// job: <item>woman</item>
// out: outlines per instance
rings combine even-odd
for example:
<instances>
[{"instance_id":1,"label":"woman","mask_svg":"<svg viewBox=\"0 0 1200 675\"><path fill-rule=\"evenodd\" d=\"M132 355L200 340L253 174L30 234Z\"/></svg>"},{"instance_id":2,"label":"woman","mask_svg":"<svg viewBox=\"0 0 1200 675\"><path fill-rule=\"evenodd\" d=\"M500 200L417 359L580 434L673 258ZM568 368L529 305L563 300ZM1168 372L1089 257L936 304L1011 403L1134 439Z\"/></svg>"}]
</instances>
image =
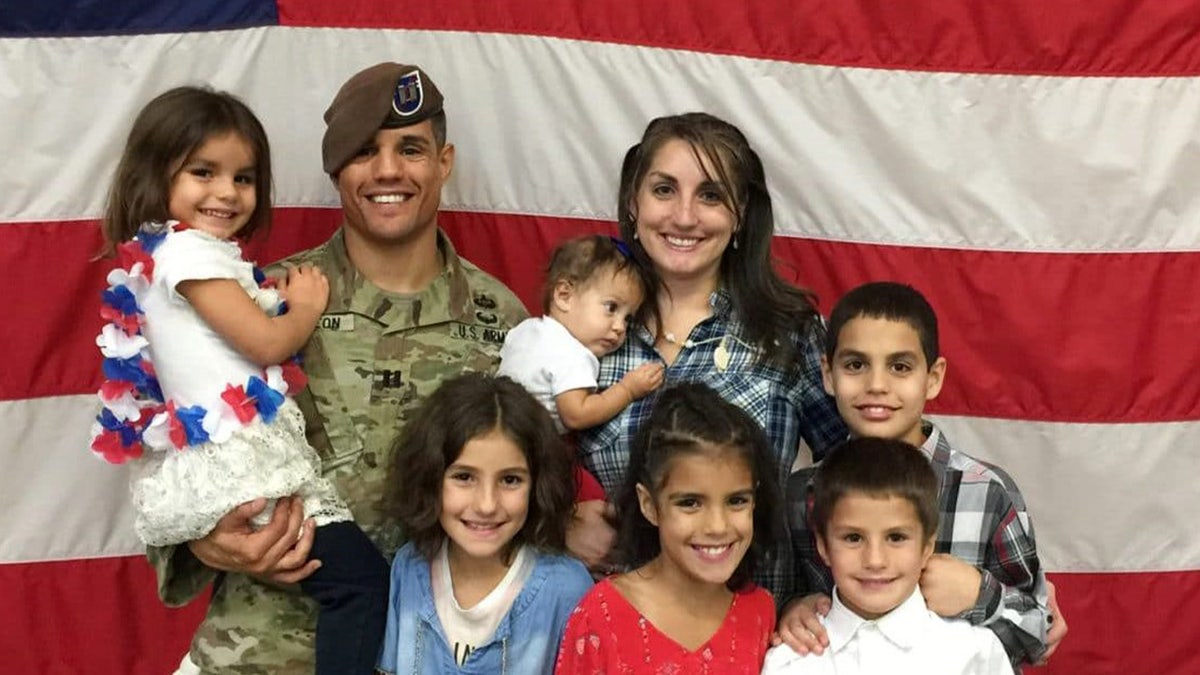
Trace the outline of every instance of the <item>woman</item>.
<instances>
[{"instance_id":1,"label":"woman","mask_svg":"<svg viewBox=\"0 0 1200 675\"><path fill-rule=\"evenodd\" d=\"M628 151L622 166L618 208L620 231L636 260L650 271L650 297L622 347L602 360L598 385L606 388L643 363L659 361L666 366L664 384L693 380L711 386L724 398L746 410L767 432L773 444L778 482L783 488L803 437L817 457L848 435L832 400L823 389L820 368L825 332L811 294L784 282L773 269L770 252L774 215L761 161L738 128L703 112L653 119L640 142ZM651 411L654 395L631 404L618 417L583 434L579 441L583 461L612 495L625 477L632 437ZM778 596L790 591L791 553L786 541L758 581Z\"/></svg>"}]
</instances>

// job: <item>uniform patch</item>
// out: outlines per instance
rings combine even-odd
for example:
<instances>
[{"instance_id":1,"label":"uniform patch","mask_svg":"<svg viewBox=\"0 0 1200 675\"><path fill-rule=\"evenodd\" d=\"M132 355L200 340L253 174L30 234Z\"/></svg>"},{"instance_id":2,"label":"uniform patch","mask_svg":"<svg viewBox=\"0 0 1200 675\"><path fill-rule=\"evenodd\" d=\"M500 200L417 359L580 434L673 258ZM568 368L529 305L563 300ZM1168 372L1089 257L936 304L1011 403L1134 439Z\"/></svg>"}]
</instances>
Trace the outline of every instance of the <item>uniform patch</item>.
<instances>
[{"instance_id":1,"label":"uniform patch","mask_svg":"<svg viewBox=\"0 0 1200 675\"><path fill-rule=\"evenodd\" d=\"M395 113L400 116L405 117L413 115L422 108L423 100L423 89L419 71L415 70L399 78L393 95L392 106Z\"/></svg>"},{"instance_id":2,"label":"uniform patch","mask_svg":"<svg viewBox=\"0 0 1200 675\"><path fill-rule=\"evenodd\" d=\"M450 336L457 339L486 342L497 345L503 345L508 330L499 328L472 324L456 323L449 324L449 332Z\"/></svg>"},{"instance_id":3,"label":"uniform patch","mask_svg":"<svg viewBox=\"0 0 1200 675\"><path fill-rule=\"evenodd\" d=\"M374 372L374 383L376 387L390 389L404 386L404 382L403 371L382 369Z\"/></svg>"},{"instance_id":4,"label":"uniform patch","mask_svg":"<svg viewBox=\"0 0 1200 675\"><path fill-rule=\"evenodd\" d=\"M355 316L352 314L328 314L320 316L319 324L320 329L338 332L346 332L354 330L354 322Z\"/></svg>"},{"instance_id":5,"label":"uniform patch","mask_svg":"<svg viewBox=\"0 0 1200 675\"><path fill-rule=\"evenodd\" d=\"M496 309L498 305L497 301L493 297L481 293L474 296L473 301L476 306L487 310Z\"/></svg>"}]
</instances>

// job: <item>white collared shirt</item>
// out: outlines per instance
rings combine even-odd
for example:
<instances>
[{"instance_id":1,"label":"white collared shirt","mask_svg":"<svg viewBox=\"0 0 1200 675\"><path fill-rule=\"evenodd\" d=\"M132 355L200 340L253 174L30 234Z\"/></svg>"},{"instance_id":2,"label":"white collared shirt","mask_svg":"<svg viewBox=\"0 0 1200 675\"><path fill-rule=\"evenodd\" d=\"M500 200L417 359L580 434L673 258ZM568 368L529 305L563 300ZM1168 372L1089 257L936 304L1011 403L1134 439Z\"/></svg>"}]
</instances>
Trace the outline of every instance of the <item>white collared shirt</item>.
<instances>
[{"instance_id":1,"label":"white collared shirt","mask_svg":"<svg viewBox=\"0 0 1200 675\"><path fill-rule=\"evenodd\" d=\"M1013 671L1002 645L992 631L960 620L946 620L929 611L918 587L910 597L889 613L874 621L862 619L842 603L835 588L830 612L823 620L831 644L822 655L801 656L786 645L777 646L768 652L762 674L770 675L1011 675Z\"/></svg>"}]
</instances>

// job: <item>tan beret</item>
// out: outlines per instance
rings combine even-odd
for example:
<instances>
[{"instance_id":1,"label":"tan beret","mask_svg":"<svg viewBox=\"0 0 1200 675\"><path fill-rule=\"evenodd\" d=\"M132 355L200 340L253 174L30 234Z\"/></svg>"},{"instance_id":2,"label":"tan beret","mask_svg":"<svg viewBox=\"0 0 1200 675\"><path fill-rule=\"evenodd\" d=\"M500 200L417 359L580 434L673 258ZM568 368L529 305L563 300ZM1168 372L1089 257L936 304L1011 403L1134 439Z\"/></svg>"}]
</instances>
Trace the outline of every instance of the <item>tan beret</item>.
<instances>
[{"instance_id":1,"label":"tan beret","mask_svg":"<svg viewBox=\"0 0 1200 675\"><path fill-rule=\"evenodd\" d=\"M435 83L417 66L386 62L369 67L357 73L344 83L323 115L327 126L322 143L323 169L330 175L336 174L380 128L395 128L414 125L432 117L443 110L443 98Z\"/></svg>"}]
</instances>

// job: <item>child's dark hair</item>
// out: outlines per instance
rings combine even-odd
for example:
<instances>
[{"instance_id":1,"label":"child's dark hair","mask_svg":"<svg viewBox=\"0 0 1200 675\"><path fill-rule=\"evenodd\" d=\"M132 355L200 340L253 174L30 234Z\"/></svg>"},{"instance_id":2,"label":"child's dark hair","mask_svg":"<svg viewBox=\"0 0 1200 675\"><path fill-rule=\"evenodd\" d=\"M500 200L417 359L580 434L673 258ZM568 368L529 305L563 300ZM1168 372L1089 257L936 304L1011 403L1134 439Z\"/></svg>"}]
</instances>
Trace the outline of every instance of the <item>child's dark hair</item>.
<instances>
[{"instance_id":1,"label":"child's dark hair","mask_svg":"<svg viewBox=\"0 0 1200 675\"><path fill-rule=\"evenodd\" d=\"M445 470L457 460L468 441L498 429L523 451L529 469L531 485L526 523L514 537L506 554L512 554L524 543L549 551L562 552L565 548L565 530L572 513L575 482L569 453L562 443L549 413L520 385L507 378L471 373L444 382L419 408L394 447L389 468L386 508L399 520L407 536L424 556L433 559L447 537L439 522Z\"/></svg>"},{"instance_id":2,"label":"child's dark hair","mask_svg":"<svg viewBox=\"0 0 1200 675\"><path fill-rule=\"evenodd\" d=\"M654 404L653 411L636 436L631 452L627 479L616 503L619 526L616 554L620 562L631 567L641 566L660 555L661 547L658 529L646 519L640 510L636 485L644 485L655 499L667 480L673 459L683 454L717 455L730 451L741 458L750 470L754 485L753 537L749 550L726 583L728 589L738 591L750 583L756 567L774 547L785 528L779 487L777 483L771 444L762 428L744 411L721 397L708 386L697 383L683 383L664 390Z\"/></svg>"},{"instance_id":3,"label":"child's dark hair","mask_svg":"<svg viewBox=\"0 0 1200 675\"><path fill-rule=\"evenodd\" d=\"M649 285L645 270L634 261L629 248L621 241L605 235L587 235L562 242L553 251L546 270L542 296L542 308L544 313L549 313L557 284L565 281L577 287L587 286L598 272L605 271L614 274L627 274L635 280L644 299Z\"/></svg>"},{"instance_id":4,"label":"child's dark hair","mask_svg":"<svg viewBox=\"0 0 1200 675\"><path fill-rule=\"evenodd\" d=\"M180 86L164 92L145 105L136 117L130 132L110 190L102 225L105 242L101 255L111 255L118 244L133 238L143 223L169 220L169 196L172 179L188 156L210 138L232 132L242 137L254 152L256 205L247 224L234 236L245 240L255 232L268 230L271 221L272 185L270 150L266 134L260 122L246 104L229 93L194 86Z\"/></svg>"},{"instance_id":5,"label":"child's dark hair","mask_svg":"<svg viewBox=\"0 0 1200 675\"><path fill-rule=\"evenodd\" d=\"M939 355L938 321L935 312L924 296L913 287L895 282L882 281L863 284L847 292L836 304L831 312L827 335L826 358L832 363L841 331L850 320L863 317L906 322L917 332L928 369L932 368Z\"/></svg>"},{"instance_id":6,"label":"child's dark hair","mask_svg":"<svg viewBox=\"0 0 1200 675\"><path fill-rule=\"evenodd\" d=\"M871 497L885 498L895 496L909 501L915 509L926 541L935 534L939 525L938 485L936 476L928 459L918 448L899 440L869 437L859 437L847 441L833 450L821 463L815 474L811 515L813 530L819 537L825 537L829 520L839 500L853 492L863 493Z\"/></svg>"}]
</instances>

